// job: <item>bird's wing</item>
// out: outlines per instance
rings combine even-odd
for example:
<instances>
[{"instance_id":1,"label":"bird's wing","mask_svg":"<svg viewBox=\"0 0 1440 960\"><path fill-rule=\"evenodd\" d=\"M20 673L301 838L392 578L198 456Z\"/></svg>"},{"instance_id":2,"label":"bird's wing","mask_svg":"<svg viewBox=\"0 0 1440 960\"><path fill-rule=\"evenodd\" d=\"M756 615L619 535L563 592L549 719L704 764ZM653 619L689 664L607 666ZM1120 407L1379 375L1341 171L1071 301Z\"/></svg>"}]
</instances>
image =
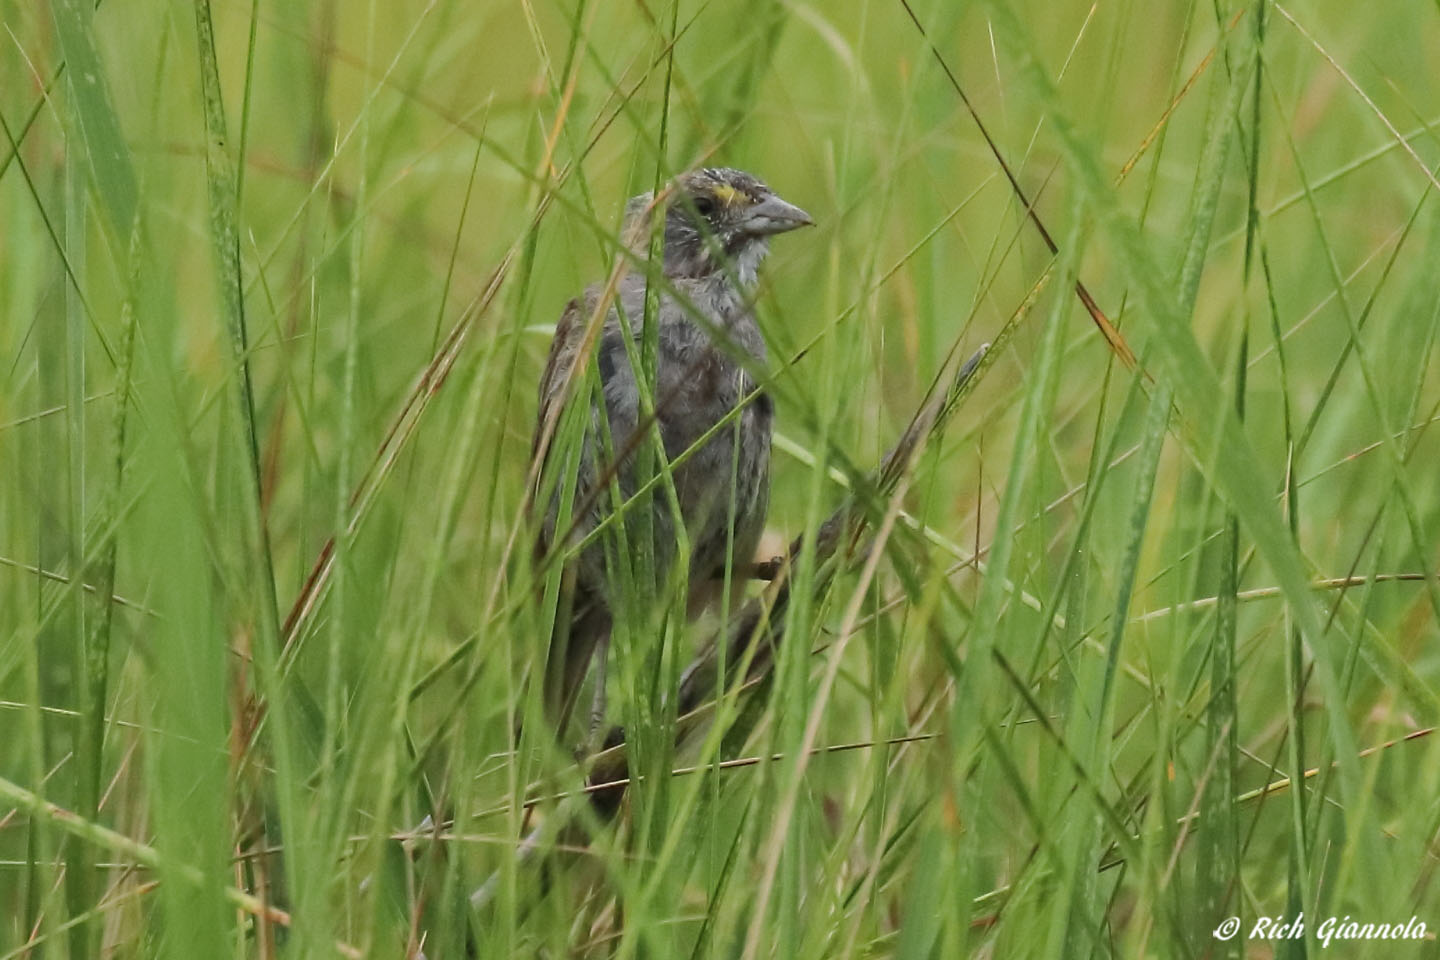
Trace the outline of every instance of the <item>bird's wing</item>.
<instances>
[{"instance_id":1,"label":"bird's wing","mask_svg":"<svg viewBox=\"0 0 1440 960\"><path fill-rule=\"evenodd\" d=\"M596 585L585 582L578 569L572 567L563 574L558 607L545 667L543 696L547 717L563 740L588 668L599 645L605 642L610 630L610 613ZM564 407L576 393L573 382L586 373L577 367L589 326L600 300L599 289L590 287L584 297L570 301L560 317L540 381L536 426L532 444L532 455L542 458L540 466L542 476ZM604 386L622 376L616 370L617 355L626 377L629 371L615 318L612 313L605 318L593 352ZM543 558L551 548L550 538L564 534L552 528L555 501L548 497L544 503L534 503L548 518L537 527L536 558ZM593 478L584 477L584 464L577 496L583 498ZM582 462L594 467L591 458L582 456Z\"/></svg>"},{"instance_id":2,"label":"bird's wing","mask_svg":"<svg viewBox=\"0 0 1440 960\"><path fill-rule=\"evenodd\" d=\"M540 380L536 424L532 442L532 454L541 453L542 442L548 446L547 432L552 434L567 390L566 381L572 377L572 370L588 314L582 307L585 299L576 298L569 301L557 322L555 332Z\"/></svg>"},{"instance_id":3,"label":"bird's wing","mask_svg":"<svg viewBox=\"0 0 1440 960\"><path fill-rule=\"evenodd\" d=\"M542 519L536 525L534 557L538 564L550 551L552 537L561 534L553 529L554 497L540 495L549 461L553 438L568 397L574 392L570 383L584 372L574 369L593 305L589 290L586 296L570 300L560 315L539 382L537 411L532 440L532 459L538 459L530 506ZM590 621L604 611L592 592L577 584L574 569L564 572L556 618L542 675L544 707L557 735L563 736L579 685L595 647L597 633Z\"/></svg>"},{"instance_id":4,"label":"bird's wing","mask_svg":"<svg viewBox=\"0 0 1440 960\"><path fill-rule=\"evenodd\" d=\"M566 306L558 322L540 381L536 426L532 441L532 455L541 452L542 443L547 447L564 404L574 392L571 382L582 373L574 369L602 291L592 284L581 298L572 299ZM622 278L604 319L593 353L599 367L602 386L608 386L618 378L634 380L626 358L615 306L625 310L637 338L644 304L644 285L642 276L628 275Z\"/></svg>"}]
</instances>

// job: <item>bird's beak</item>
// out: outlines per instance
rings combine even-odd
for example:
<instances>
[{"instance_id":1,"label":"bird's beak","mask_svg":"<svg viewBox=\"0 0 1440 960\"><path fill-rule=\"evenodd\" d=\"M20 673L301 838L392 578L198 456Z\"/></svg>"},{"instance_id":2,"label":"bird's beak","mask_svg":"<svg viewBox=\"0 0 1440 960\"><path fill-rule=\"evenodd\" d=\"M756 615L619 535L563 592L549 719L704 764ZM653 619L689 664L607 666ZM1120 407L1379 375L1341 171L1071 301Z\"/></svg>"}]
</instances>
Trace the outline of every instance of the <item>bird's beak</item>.
<instances>
[{"instance_id":1,"label":"bird's beak","mask_svg":"<svg viewBox=\"0 0 1440 960\"><path fill-rule=\"evenodd\" d=\"M804 210L783 200L777 196L771 195L750 207L741 226L745 232L755 236L767 236L782 233L804 226L813 225L814 221Z\"/></svg>"}]
</instances>

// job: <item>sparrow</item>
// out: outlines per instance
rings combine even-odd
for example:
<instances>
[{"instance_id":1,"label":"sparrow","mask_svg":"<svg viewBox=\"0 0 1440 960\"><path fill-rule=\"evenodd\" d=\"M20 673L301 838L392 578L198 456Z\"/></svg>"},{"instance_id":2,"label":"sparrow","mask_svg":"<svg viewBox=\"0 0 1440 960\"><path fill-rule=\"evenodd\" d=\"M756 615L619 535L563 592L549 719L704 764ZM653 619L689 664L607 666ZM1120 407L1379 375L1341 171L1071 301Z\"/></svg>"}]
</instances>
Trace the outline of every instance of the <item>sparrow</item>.
<instances>
[{"instance_id":1,"label":"sparrow","mask_svg":"<svg viewBox=\"0 0 1440 960\"><path fill-rule=\"evenodd\" d=\"M541 379L534 447L550 492L538 495L537 558L575 547L612 514L617 499L609 484L618 484L620 503L632 497L644 479L636 465L644 439L657 429L663 455L673 466L674 503L662 482L648 496L648 524L633 508L565 561L559 606L545 664L543 699L548 720L562 738L591 664L599 650L592 730L603 720L604 670L610 633L627 579L619 566L640 555L638 537L650 537L652 596L663 597L668 585L678 581L679 520L689 547L685 592L687 614L692 617L719 598L729 556L732 571L751 563L768 514L773 405L751 375L765 364L766 348L752 308L758 272L774 236L814 223L804 210L784 200L754 175L732 168L704 168L676 177L657 197L647 192L628 201L621 234L639 271L621 272L618 283L592 285L568 304L560 318ZM646 414L632 357L639 357L649 277L643 269L655 230L660 230L660 277L655 278L653 417ZM580 449L560 450L549 442L571 405L589 405ZM586 391L584 363L598 375L598 391ZM621 556L615 530L622 522L626 551ZM741 406L724 428L710 432ZM591 320L603 309L597 333Z\"/></svg>"}]
</instances>

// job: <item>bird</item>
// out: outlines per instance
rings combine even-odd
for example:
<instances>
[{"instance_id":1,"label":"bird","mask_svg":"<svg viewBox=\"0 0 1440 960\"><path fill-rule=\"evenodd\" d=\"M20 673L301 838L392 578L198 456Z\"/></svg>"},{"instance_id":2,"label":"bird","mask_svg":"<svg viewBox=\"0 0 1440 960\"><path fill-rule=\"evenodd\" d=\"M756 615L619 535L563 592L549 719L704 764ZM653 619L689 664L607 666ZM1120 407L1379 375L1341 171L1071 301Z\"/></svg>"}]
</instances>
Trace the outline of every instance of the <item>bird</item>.
<instances>
[{"instance_id":1,"label":"bird","mask_svg":"<svg viewBox=\"0 0 1440 960\"><path fill-rule=\"evenodd\" d=\"M655 487L648 503L648 525L632 509L622 518L629 548L623 558L616 552L612 520L609 550L603 534L567 557L544 671L543 700L548 722L563 737L592 662L598 657L590 734L602 724L606 656L624 579L616 565L638 555L635 538L650 535L655 597L677 579L678 515L689 550L685 604L688 618L719 602L729 551L732 572L741 570L754 556L768 513L774 407L751 373L763 367L767 350L752 308L760 269L774 236L814 223L808 212L780 197L758 177L735 168L707 167L677 175L658 194L644 193L627 201L621 233L633 271L620 270L610 284L593 284L563 309L540 380L533 452L550 493L536 492L531 505L542 512L534 547L538 559L577 545L612 513L614 500L609 484L617 482L622 501L633 495L642 481L635 452L656 427L666 460L685 459L673 468L674 503L664 487ZM644 270L657 229L660 266L651 317L656 331L651 417L642 402L632 357L639 356L647 293L655 269ZM560 453L549 442L572 404L589 404L580 447ZM598 374L599 393L583 390L586 364ZM568 522L561 522L566 487L571 487ZM739 406L744 406L726 427L710 432Z\"/></svg>"}]
</instances>

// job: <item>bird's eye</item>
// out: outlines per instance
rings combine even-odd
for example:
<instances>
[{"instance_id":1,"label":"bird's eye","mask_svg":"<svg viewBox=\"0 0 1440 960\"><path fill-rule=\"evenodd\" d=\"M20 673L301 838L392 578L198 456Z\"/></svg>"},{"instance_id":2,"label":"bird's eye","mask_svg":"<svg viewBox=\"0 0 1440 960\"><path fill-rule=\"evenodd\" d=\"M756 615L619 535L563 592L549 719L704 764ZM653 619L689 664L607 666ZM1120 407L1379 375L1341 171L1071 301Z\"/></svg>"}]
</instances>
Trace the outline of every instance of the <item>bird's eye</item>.
<instances>
[{"instance_id":1,"label":"bird's eye","mask_svg":"<svg viewBox=\"0 0 1440 960\"><path fill-rule=\"evenodd\" d=\"M708 218L714 212L715 206L715 202L712 197L704 196L694 198L693 203L696 211L700 216Z\"/></svg>"}]
</instances>

